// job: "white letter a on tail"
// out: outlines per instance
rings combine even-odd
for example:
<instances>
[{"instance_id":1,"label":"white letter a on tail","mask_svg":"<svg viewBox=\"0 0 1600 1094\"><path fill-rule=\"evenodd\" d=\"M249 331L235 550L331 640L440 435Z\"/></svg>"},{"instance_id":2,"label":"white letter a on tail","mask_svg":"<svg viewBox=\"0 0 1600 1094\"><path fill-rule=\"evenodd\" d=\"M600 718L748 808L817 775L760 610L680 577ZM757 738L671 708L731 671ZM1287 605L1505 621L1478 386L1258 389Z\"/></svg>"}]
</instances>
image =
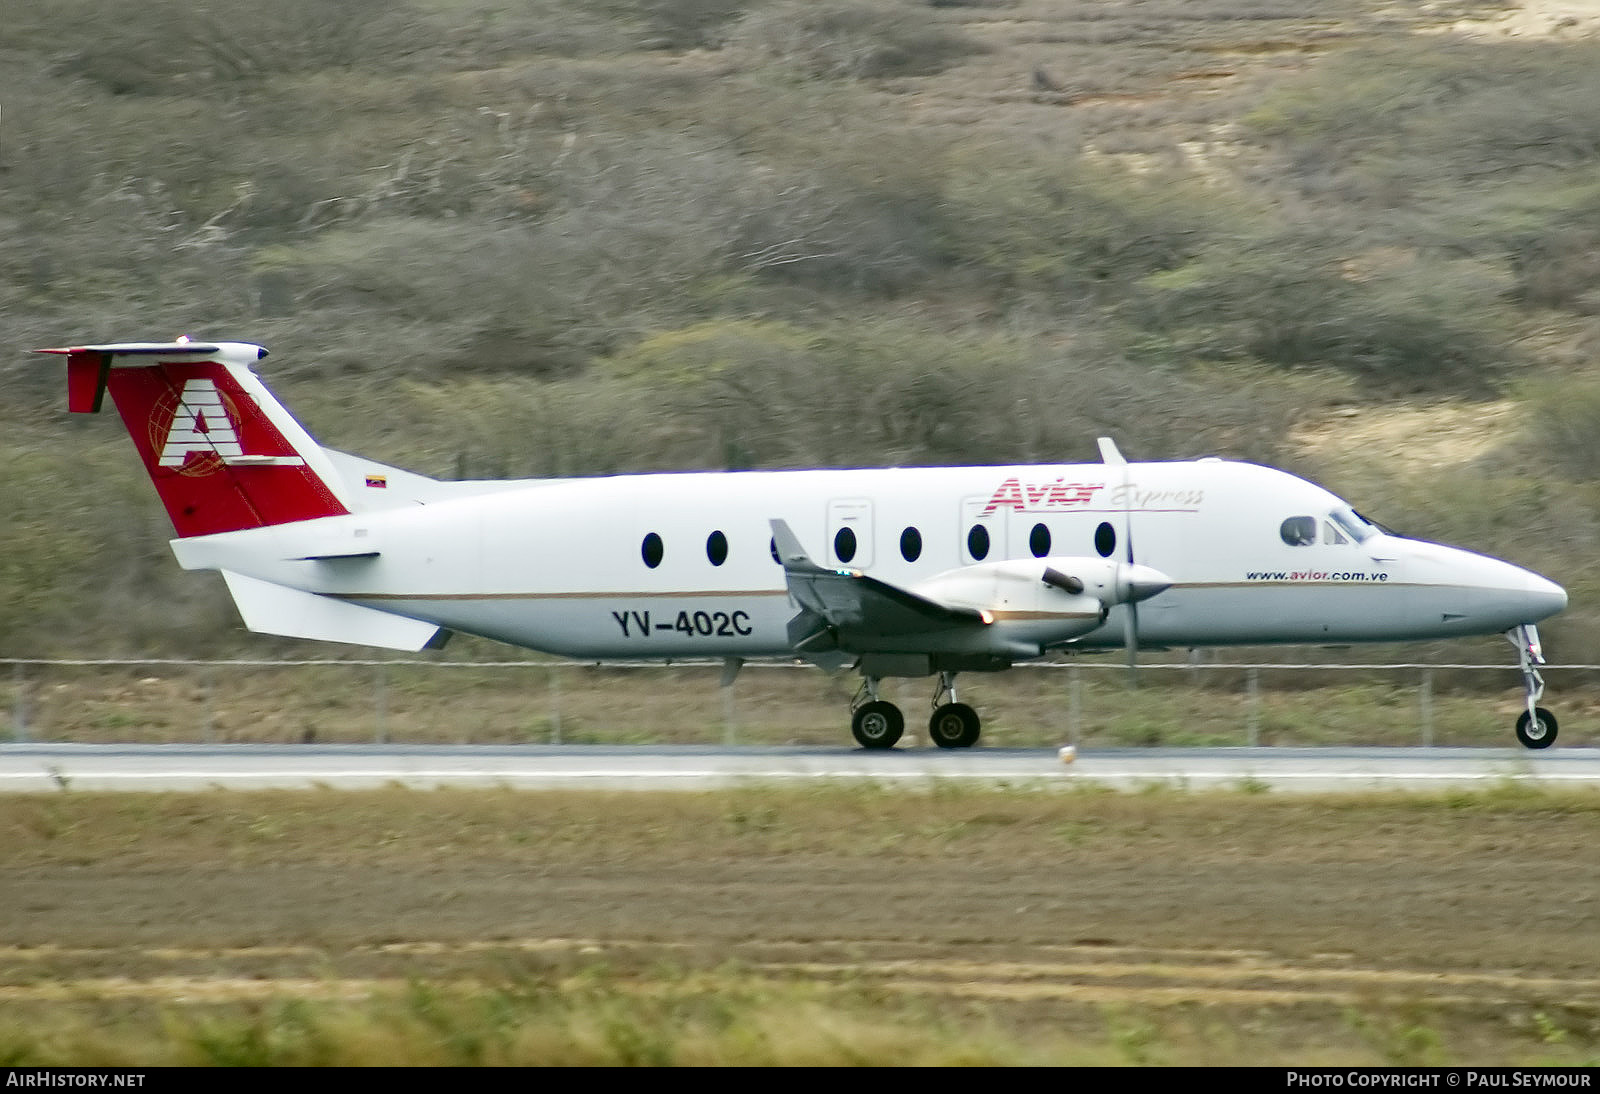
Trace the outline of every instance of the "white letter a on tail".
<instances>
[{"instance_id":1,"label":"white letter a on tail","mask_svg":"<svg viewBox=\"0 0 1600 1094\"><path fill-rule=\"evenodd\" d=\"M243 455L237 432L212 378L191 378L185 382L158 464L164 467L181 467L189 453L214 454L226 461Z\"/></svg>"}]
</instances>

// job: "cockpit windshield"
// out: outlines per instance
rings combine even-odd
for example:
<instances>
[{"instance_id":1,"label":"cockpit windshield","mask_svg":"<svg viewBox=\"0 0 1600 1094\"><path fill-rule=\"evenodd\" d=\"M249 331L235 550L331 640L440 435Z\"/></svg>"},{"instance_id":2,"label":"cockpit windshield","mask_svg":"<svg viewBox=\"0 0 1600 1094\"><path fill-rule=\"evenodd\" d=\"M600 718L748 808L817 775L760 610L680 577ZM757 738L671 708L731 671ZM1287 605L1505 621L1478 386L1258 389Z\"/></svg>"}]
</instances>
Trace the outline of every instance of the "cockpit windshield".
<instances>
[{"instance_id":1,"label":"cockpit windshield","mask_svg":"<svg viewBox=\"0 0 1600 1094\"><path fill-rule=\"evenodd\" d=\"M1333 510L1329 515L1329 519L1357 543L1364 542L1379 532L1380 528L1364 518L1350 507L1346 506Z\"/></svg>"}]
</instances>

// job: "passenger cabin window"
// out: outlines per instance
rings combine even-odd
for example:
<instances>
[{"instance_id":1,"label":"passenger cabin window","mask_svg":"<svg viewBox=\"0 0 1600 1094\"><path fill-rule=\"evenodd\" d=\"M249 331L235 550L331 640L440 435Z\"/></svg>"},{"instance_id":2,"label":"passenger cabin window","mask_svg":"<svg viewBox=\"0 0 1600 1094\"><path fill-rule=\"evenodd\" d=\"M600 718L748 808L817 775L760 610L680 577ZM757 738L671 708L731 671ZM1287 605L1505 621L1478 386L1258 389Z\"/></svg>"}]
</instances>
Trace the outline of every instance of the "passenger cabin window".
<instances>
[{"instance_id":1,"label":"passenger cabin window","mask_svg":"<svg viewBox=\"0 0 1600 1094\"><path fill-rule=\"evenodd\" d=\"M900 539L900 550L903 558L908 562L914 562L919 558L922 550L922 538L918 529L914 527L908 527L903 530Z\"/></svg>"},{"instance_id":2,"label":"passenger cabin window","mask_svg":"<svg viewBox=\"0 0 1600 1094\"><path fill-rule=\"evenodd\" d=\"M848 527L843 527L837 531L834 542L835 554L840 562L848 563L855 557L857 550L857 541L854 531Z\"/></svg>"},{"instance_id":3,"label":"passenger cabin window","mask_svg":"<svg viewBox=\"0 0 1600 1094\"><path fill-rule=\"evenodd\" d=\"M1034 525L1030 533L1029 542L1030 549L1034 557L1045 557L1050 553L1051 535L1048 527L1043 522Z\"/></svg>"},{"instance_id":4,"label":"passenger cabin window","mask_svg":"<svg viewBox=\"0 0 1600 1094\"><path fill-rule=\"evenodd\" d=\"M1116 545L1116 534L1112 525L1108 522L1103 522L1097 526L1094 536L1094 545L1098 554L1102 557L1109 558L1114 552Z\"/></svg>"},{"instance_id":5,"label":"passenger cabin window","mask_svg":"<svg viewBox=\"0 0 1600 1094\"><path fill-rule=\"evenodd\" d=\"M664 556L664 545L662 539L657 533L651 532L644 537L641 548L641 554L646 566L653 569L659 566Z\"/></svg>"},{"instance_id":6,"label":"passenger cabin window","mask_svg":"<svg viewBox=\"0 0 1600 1094\"><path fill-rule=\"evenodd\" d=\"M1280 535L1284 542L1291 546L1302 546L1316 543L1317 520L1310 516L1295 516L1285 519L1280 528Z\"/></svg>"},{"instance_id":7,"label":"passenger cabin window","mask_svg":"<svg viewBox=\"0 0 1600 1094\"><path fill-rule=\"evenodd\" d=\"M726 560L728 553L728 544L725 534L719 530L714 530L707 539L706 550L708 559L713 566L721 566Z\"/></svg>"},{"instance_id":8,"label":"passenger cabin window","mask_svg":"<svg viewBox=\"0 0 1600 1094\"><path fill-rule=\"evenodd\" d=\"M990 537L987 528L980 524L976 524L970 529L967 539L968 553L973 559L981 561L985 559L990 549Z\"/></svg>"}]
</instances>

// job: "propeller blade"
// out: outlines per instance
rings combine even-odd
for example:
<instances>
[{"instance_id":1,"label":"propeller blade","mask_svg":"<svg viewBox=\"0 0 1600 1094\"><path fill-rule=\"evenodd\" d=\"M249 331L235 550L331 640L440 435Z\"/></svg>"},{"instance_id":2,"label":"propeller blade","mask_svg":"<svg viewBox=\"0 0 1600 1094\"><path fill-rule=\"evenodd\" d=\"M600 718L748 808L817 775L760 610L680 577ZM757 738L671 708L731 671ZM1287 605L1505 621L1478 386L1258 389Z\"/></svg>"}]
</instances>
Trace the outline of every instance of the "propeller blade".
<instances>
[{"instance_id":1,"label":"propeller blade","mask_svg":"<svg viewBox=\"0 0 1600 1094\"><path fill-rule=\"evenodd\" d=\"M1129 688L1136 688L1138 683L1137 672L1138 635L1137 601L1130 592L1124 619L1124 643L1127 656ZM1131 507L1131 491L1129 487L1129 466L1124 460L1123 467L1124 531L1123 539L1126 563L1128 568L1127 579L1130 589L1134 585L1135 563L1132 536Z\"/></svg>"},{"instance_id":2,"label":"propeller blade","mask_svg":"<svg viewBox=\"0 0 1600 1094\"><path fill-rule=\"evenodd\" d=\"M1136 565L1132 546L1130 471L1129 464L1110 437L1100 437L1098 442L1103 464L1121 467L1123 506L1122 542L1125 568L1117 580L1124 610L1124 643L1127 654L1130 687L1137 686L1138 624L1136 601L1156 594L1171 586L1171 581L1162 574Z\"/></svg>"},{"instance_id":3,"label":"propeller blade","mask_svg":"<svg viewBox=\"0 0 1600 1094\"><path fill-rule=\"evenodd\" d=\"M1137 622L1137 609L1136 602L1130 600L1124 606L1125 611L1124 622L1124 643L1127 655L1128 681L1130 687L1137 687L1137 655L1138 651Z\"/></svg>"}]
</instances>

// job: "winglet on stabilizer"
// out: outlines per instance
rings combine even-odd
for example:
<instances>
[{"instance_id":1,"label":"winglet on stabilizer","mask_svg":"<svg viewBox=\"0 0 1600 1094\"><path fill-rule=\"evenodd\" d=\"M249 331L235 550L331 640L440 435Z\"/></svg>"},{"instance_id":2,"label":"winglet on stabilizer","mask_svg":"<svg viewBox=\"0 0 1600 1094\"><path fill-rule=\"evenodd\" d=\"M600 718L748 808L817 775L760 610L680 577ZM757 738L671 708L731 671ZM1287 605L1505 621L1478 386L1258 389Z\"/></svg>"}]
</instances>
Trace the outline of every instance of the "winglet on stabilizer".
<instances>
[{"instance_id":1,"label":"winglet on stabilizer","mask_svg":"<svg viewBox=\"0 0 1600 1094\"><path fill-rule=\"evenodd\" d=\"M159 359L170 360L196 359L228 352L240 360L246 359L247 351L254 351L254 359L264 358L268 352L263 348L243 343L215 344L184 340L170 343L124 343L39 349L35 352L68 357L68 409L75 413L96 413L100 411L111 367L143 367Z\"/></svg>"}]
</instances>

